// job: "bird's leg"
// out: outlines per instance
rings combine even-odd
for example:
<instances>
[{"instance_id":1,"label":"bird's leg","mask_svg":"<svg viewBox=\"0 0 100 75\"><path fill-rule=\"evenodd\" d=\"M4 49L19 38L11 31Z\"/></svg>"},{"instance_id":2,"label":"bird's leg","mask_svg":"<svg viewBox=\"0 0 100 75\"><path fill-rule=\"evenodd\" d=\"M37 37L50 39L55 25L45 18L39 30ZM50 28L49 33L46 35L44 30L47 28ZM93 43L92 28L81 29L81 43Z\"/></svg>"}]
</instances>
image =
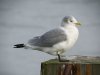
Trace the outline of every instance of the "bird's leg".
<instances>
[{"instance_id":1,"label":"bird's leg","mask_svg":"<svg viewBox=\"0 0 100 75\"><path fill-rule=\"evenodd\" d=\"M57 54L59 62L64 62L64 60L62 60L59 52L57 52Z\"/></svg>"},{"instance_id":2,"label":"bird's leg","mask_svg":"<svg viewBox=\"0 0 100 75\"><path fill-rule=\"evenodd\" d=\"M61 57L58 51L57 54L59 62L69 62L69 60L67 60L61 59Z\"/></svg>"},{"instance_id":3,"label":"bird's leg","mask_svg":"<svg viewBox=\"0 0 100 75\"><path fill-rule=\"evenodd\" d=\"M61 62L61 58L59 53L58 55L57 53L59 62Z\"/></svg>"},{"instance_id":4,"label":"bird's leg","mask_svg":"<svg viewBox=\"0 0 100 75\"><path fill-rule=\"evenodd\" d=\"M61 62L61 59L59 51L57 51L57 54L59 62Z\"/></svg>"}]
</instances>

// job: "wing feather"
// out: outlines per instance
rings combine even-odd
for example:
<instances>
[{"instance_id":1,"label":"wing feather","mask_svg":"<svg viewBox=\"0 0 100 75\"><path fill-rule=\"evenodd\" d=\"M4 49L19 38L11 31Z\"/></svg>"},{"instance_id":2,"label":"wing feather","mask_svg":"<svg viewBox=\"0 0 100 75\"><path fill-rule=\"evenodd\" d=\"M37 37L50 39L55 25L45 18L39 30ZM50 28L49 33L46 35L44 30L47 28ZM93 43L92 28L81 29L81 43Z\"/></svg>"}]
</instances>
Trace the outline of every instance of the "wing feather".
<instances>
[{"instance_id":1,"label":"wing feather","mask_svg":"<svg viewBox=\"0 0 100 75\"><path fill-rule=\"evenodd\" d=\"M65 32L59 28L55 29L52 30L47 32L41 36L36 37L30 40L29 43L31 45L43 47L52 47L54 44L67 40L67 38Z\"/></svg>"}]
</instances>

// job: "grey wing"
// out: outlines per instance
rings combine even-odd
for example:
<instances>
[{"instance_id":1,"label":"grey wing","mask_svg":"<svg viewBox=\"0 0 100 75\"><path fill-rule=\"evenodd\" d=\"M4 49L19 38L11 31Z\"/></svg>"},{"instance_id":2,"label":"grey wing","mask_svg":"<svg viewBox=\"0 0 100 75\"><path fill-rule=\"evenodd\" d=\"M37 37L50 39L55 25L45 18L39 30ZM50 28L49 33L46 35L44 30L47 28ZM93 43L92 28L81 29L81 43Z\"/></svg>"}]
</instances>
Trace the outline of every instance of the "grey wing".
<instances>
[{"instance_id":1,"label":"grey wing","mask_svg":"<svg viewBox=\"0 0 100 75\"><path fill-rule=\"evenodd\" d=\"M44 35L36 37L30 40L29 42L31 45L43 47L51 47L55 44L59 43L59 42L67 40L67 39L66 35L64 31L58 28L59 29L54 29L45 33Z\"/></svg>"}]
</instances>

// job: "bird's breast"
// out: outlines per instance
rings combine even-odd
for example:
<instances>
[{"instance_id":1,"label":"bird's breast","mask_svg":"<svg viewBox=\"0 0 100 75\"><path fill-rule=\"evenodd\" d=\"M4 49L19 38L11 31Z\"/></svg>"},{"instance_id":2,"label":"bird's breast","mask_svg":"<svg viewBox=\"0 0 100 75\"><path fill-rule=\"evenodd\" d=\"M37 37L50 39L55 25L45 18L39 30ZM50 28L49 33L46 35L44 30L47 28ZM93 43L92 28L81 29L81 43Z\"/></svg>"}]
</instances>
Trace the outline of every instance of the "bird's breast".
<instances>
[{"instance_id":1,"label":"bird's breast","mask_svg":"<svg viewBox=\"0 0 100 75\"><path fill-rule=\"evenodd\" d=\"M66 32L67 36L67 41L66 39L67 45L68 47L72 47L74 45L78 38L79 33L77 28L75 27L70 27L72 28L68 28Z\"/></svg>"},{"instance_id":2,"label":"bird's breast","mask_svg":"<svg viewBox=\"0 0 100 75\"><path fill-rule=\"evenodd\" d=\"M66 41L63 41L54 45L53 47L57 50L63 49L61 50L67 50L71 48L75 43L77 40L79 33L78 34L78 30L79 29L75 28L71 27L73 28L63 29L65 33L67 38Z\"/></svg>"}]
</instances>

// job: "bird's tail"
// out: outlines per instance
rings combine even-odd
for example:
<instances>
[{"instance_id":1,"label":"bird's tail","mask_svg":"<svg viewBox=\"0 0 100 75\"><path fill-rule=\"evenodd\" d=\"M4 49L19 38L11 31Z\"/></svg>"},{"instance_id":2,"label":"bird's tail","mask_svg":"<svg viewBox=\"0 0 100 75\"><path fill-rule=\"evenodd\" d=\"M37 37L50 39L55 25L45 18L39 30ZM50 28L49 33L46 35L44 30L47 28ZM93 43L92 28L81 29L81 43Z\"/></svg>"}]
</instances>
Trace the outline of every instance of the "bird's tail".
<instances>
[{"instance_id":1,"label":"bird's tail","mask_svg":"<svg viewBox=\"0 0 100 75\"><path fill-rule=\"evenodd\" d=\"M26 46L23 44L16 44L16 46L15 44L13 48L22 48Z\"/></svg>"}]
</instances>

